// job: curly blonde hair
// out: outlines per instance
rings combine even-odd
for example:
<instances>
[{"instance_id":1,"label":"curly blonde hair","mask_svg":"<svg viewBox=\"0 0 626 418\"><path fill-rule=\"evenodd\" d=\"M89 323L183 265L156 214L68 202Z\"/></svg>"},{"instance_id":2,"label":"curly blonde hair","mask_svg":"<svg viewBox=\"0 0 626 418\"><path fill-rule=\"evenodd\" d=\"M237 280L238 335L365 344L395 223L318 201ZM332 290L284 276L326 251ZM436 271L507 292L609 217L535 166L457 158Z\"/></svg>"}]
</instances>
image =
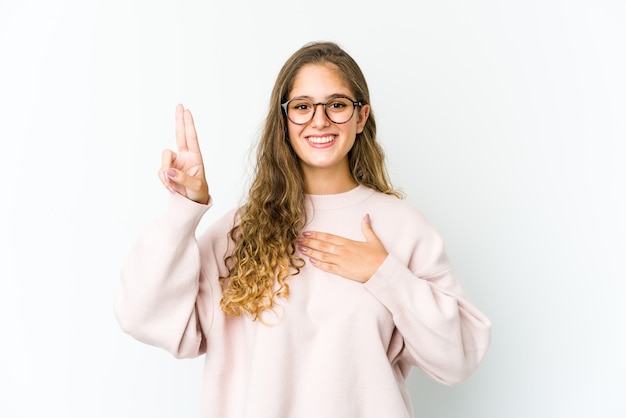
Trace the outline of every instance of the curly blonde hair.
<instances>
[{"instance_id":1,"label":"curly blonde hair","mask_svg":"<svg viewBox=\"0 0 626 418\"><path fill-rule=\"evenodd\" d=\"M257 146L256 165L246 203L238 211L239 222L229 231L229 236L235 243L233 252L225 258L229 270L228 277L220 277L223 293L219 307L229 316L247 315L254 320L259 319L262 312L275 307L277 298L286 298L289 294L288 278L297 275L306 262L296 254L296 239L306 222L304 178L296 155L289 142L286 118L280 105L289 98L297 72L306 64L332 64L343 77L356 100L369 103L369 91L364 76L356 62L334 42L315 42L303 46L288 59L278 74L271 96L268 114L260 140ZM400 193L392 188L384 163L384 153L376 139L376 126L374 117L371 111L362 133L358 134L355 143L348 156L351 173L356 182L384 193L401 197Z\"/></svg>"}]
</instances>

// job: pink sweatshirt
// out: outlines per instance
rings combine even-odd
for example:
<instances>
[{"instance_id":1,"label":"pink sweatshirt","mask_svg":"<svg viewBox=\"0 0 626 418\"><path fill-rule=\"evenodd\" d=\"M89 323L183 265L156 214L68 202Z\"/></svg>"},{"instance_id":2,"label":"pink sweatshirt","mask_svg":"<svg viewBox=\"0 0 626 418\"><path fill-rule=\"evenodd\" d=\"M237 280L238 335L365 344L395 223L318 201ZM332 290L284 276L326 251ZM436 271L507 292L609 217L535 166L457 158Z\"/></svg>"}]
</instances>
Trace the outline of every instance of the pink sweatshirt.
<instances>
[{"instance_id":1,"label":"pink sweatshirt","mask_svg":"<svg viewBox=\"0 0 626 418\"><path fill-rule=\"evenodd\" d=\"M441 238L420 213L405 201L360 186L343 194L307 196L307 208L310 221L305 229L326 232L362 241L361 220L366 213L370 214L373 228L390 254L368 283L363 284L321 271L308 263L297 276L288 279L291 296L280 300L281 308L263 318L269 325L243 317L227 318L219 308L221 292L218 277L228 274L223 259L233 245L226 236L233 224L234 210L224 216L196 240L195 233L199 221L209 206L197 204L178 195L172 196L168 213L149 226L140 238L124 264L121 285L115 305L117 318L123 330L142 342L162 347L178 357L193 357L206 353L202 405L203 417L232 418L382 418L412 417L410 398L405 381L413 365L444 384L455 384L468 378L482 361L490 341L490 322L469 300L445 254Z\"/></svg>"}]
</instances>

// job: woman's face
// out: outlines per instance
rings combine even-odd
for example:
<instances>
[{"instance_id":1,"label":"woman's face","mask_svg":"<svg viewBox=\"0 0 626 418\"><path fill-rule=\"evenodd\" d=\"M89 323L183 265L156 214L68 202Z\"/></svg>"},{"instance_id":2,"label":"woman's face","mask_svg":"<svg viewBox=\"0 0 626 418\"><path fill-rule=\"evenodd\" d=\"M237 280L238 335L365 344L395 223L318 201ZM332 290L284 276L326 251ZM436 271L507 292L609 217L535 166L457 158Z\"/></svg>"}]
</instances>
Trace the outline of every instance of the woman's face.
<instances>
[{"instance_id":1,"label":"woman's face","mask_svg":"<svg viewBox=\"0 0 626 418\"><path fill-rule=\"evenodd\" d=\"M369 105L356 106L352 117L348 122L341 124L334 123L326 115L323 106L317 105L313 118L307 123L299 125L287 120L289 140L300 161L305 177L319 173L346 176L350 176L348 160L348 154L354 143L357 134L362 132L369 113ZM340 95L356 99L333 64L307 64L300 69L295 78L292 90L288 95L288 99L299 98L306 98L315 103L324 103L334 96Z\"/></svg>"}]
</instances>

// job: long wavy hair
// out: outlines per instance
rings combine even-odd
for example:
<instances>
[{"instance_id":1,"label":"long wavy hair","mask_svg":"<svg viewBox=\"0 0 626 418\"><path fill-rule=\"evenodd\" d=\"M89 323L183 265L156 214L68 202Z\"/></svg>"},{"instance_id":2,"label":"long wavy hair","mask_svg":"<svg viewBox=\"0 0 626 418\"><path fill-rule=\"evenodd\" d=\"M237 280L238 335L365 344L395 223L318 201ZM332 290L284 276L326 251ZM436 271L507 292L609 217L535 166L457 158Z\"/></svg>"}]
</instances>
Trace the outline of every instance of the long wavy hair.
<instances>
[{"instance_id":1,"label":"long wavy hair","mask_svg":"<svg viewBox=\"0 0 626 418\"><path fill-rule=\"evenodd\" d=\"M302 67L309 64L332 64L343 78L356 100L370 104L369 92L364 75L355 61L335 43L327 42L308 43L293 54L286 62L279 73L271 95L269 109L262 134L256 150L256 164L246 202L237 212L238 221L229 233L229 237L235 242L234 251L225 260L229 270L228 276L220 278L223 292L220 307L229 316L247 315L254 320L260 319L261 312L275 308L278 298L286 298L289 294L288 278L297 275L306 262L296 254L296 239L306 222L304 178L297 157L288 140L287 120L280 105L289 98L296 75ZM376 139L376 123L371 109L369 117L348 155L351 174L357 182L383 193L401 197L400 193L392 188L384 163L384 153Z\"/></svg>"}]
</instances>

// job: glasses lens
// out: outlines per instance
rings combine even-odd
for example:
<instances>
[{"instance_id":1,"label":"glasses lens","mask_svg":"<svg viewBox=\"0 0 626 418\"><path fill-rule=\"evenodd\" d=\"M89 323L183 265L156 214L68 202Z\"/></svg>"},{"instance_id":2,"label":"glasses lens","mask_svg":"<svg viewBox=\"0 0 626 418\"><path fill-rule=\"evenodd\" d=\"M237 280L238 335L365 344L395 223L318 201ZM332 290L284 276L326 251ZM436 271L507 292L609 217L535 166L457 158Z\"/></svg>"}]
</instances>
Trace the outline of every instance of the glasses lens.
<instances>
[{"instance_id":1,"label":"glasses lens","mask_svg":"<svg viewBox=\"0 0 626 418\"><path fill-rule=\"evenodd\" d=\"M340 124L350 120L354 111L354 104L350 99L341 97L329 100L325 106L326 115L332 122ZM287 104L287 116L293 123L300 124L307 124L312 118L316 108L315 104L309 100L305 99L294 99Z\"/></svg>"},{"instance_id":2,"label":"glasses lens","mask_svg":"<svg viewBox=\"0 0 626 418\"><path fill-rule=\"evenodd\" d=\"M354 106L351 100L344 98L337 98L329 101L326 105L326 113L330 120L336 123L344 123L348 121L352 116L354 110Z\"/></svg>"},{"instance_id":3,"label":"glasses lens","mask_svg":"<svg viewBox=\"0 0 626 418\"><path fill-rule=\"evenodd\" d=\"M311 101L303 99L296 99L289 102L287 109L287 115L291 121L297 124L302 124L306 123L311 119L314 112L314 105Z\"/></svg>"}]
</instances>

